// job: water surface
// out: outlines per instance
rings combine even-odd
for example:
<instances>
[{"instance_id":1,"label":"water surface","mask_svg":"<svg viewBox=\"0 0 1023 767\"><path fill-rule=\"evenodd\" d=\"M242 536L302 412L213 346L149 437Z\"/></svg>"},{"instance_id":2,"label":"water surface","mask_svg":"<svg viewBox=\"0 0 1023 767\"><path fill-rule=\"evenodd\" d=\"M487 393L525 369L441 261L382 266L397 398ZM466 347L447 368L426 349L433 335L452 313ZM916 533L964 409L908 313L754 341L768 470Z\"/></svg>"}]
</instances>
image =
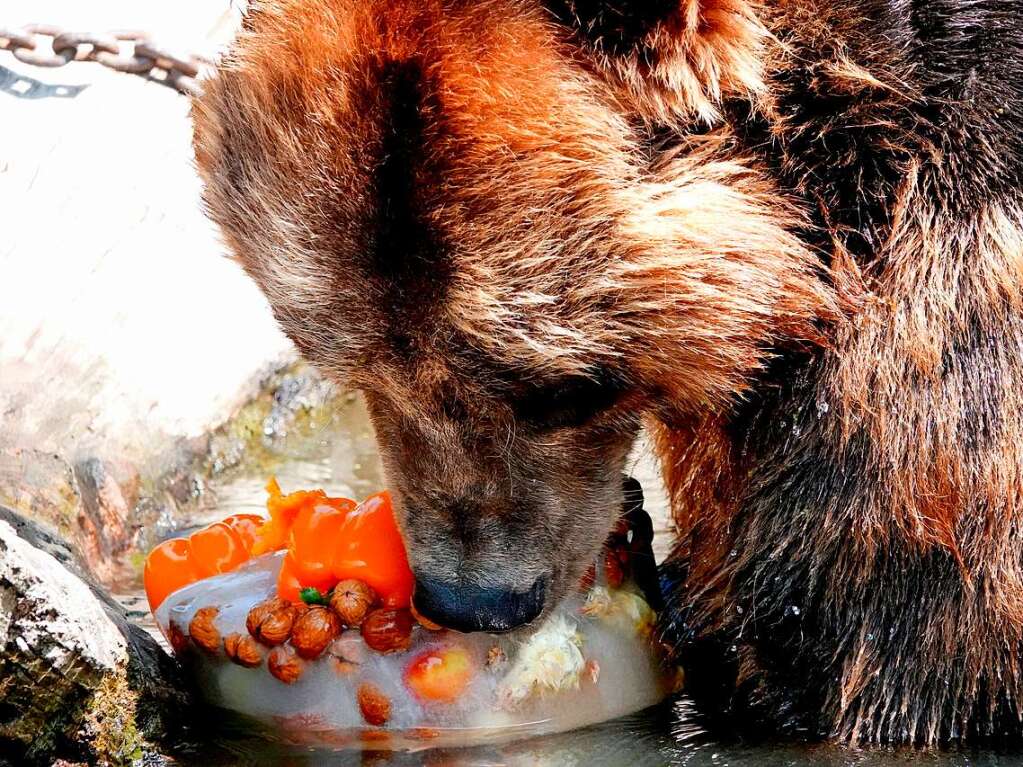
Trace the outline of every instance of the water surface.
<instances>
[{"instance_id":1,"label":"water surface","mask_svg":"<svg viewBox=\"0 0 1023 767\"><path fill-rule=\"evenodd\" d=\"M722 742L706 734L694 723L689 702L683 697L641 713L578 731L484 748L426 750L413 753L316 751L279 746L250 734L241 726L223 728L215 745L202 747L195 757L183 759L181 764L220 767L232 765L307 767L410 767L417 764L429 767L924 767L1023 767L1022 756L981 751L924 752L907 749L856 749L824 744L781 743L749 745Z\"/></svg>"}]
</instances>

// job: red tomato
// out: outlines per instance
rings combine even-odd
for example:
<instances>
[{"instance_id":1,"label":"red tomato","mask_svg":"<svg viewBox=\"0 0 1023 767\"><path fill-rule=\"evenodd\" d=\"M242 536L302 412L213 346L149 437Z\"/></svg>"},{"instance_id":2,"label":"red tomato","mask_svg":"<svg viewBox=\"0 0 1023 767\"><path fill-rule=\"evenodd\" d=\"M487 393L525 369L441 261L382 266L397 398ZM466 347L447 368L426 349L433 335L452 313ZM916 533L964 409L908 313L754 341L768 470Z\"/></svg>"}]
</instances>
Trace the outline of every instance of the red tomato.
<instances>
[{"instance_id":1,"label":"red tomato","mask_svg":"<svg viewBox=\"0 0 1023 767\"><path fill-rule=\"evenodd\" d=\"M453 703L460 697L471 680L474 673L472 658L465 648L458 646L452 646L425 652L414 659L405 671L404 678L406 685L420 700L431 702Z\"/></svg>"}]
</instances>

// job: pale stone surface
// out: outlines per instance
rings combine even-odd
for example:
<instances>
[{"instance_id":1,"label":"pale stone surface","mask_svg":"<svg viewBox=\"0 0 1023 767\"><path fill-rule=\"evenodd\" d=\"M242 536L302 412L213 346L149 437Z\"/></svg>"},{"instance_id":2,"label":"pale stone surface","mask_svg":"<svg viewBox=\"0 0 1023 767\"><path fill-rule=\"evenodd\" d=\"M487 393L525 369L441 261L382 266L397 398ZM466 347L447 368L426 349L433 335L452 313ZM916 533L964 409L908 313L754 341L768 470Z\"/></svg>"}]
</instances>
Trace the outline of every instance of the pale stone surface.
<instances>
[{"instance_id":1,"label":"pale stone surface","mask_svg":"<svg viewBox=\"0 0 1023 767\"><path fill-rule=\"evenodd\" d=\"M74 462L85 453L145 452L169 437L204 433L250 395L254 376L290 353L290 345L279 332L261 295L224 251L199 205L200 186L192 162L187 98L161 85L80 62L53 71L23 65L0 51L0 270L4 275L0 320L0 410L3 420L0 443L60 453ZM227 39L238 15L228 3L207 0L83 3L66 0L6 0L0 13L0 26L41 20L74 29L141 28L176 50L208 52Z\"/></svg>"},{"instance_id":2,"label":"pale stone surface","mask_svg":"<svg viewBox=\"0 0 1023 767\"><path fill-rule=\"evenodd\" d=\"M225 252L200 206L200 185L192 162L189 99L164 86L82 62L55 69L31 67L0 50L0 272L4 275L0 305L0 501L48 525L74 543L96 577L113 580L141 522L175 507L176 498L160 484L169 472L179 470L186 484L190 465L201 459L206 437L259 392L260 382L295 356L257 289ZM0 4L0 27L43 21L71 30L141 29L174 51L212 53L230 37L240 14L227 0L143 1L8 0ZM136 508L142 487L156 497L154 514Z\"/></svg>"}]
</instances>

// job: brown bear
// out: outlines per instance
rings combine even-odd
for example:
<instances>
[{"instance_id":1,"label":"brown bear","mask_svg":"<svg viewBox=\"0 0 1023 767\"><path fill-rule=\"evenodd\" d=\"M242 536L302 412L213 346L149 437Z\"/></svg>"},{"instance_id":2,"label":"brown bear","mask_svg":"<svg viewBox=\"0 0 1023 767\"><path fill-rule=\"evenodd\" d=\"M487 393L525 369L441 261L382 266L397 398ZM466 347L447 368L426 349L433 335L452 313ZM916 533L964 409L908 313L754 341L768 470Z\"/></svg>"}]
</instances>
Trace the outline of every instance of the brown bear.
<instances>
[{"instance_id":1,"label":"brown bear","mask_svg":"<svg viewBox=\"0 0 1023 767\"><path fill-rule=\"evenodd\" d=\"M677 524L677 545L663 573L668 602L662 631L687 671L687 687L707 721L759 732L878 744L1023 740L1023 20L1016 0L274 0L250 8L240 36L195 106L196 150L209 209L235 255L265 292L282 327L314 364L365 393L417 577L417 596L435 621L466 630L508 630L537 619L579 580L621 509L625 459L642 423L655 433Z\"/></svg>"}]
</instances>

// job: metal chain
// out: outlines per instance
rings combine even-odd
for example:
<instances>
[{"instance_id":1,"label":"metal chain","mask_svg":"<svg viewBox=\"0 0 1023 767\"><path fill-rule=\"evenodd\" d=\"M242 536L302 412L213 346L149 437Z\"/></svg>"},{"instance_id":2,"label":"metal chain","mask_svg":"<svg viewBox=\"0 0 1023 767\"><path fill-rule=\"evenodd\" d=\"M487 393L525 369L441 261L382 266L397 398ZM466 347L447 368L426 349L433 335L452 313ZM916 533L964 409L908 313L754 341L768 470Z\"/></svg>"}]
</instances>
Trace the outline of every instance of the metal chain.
<instances>
[{"instance_id":1,"label":"metal chain","mask_svg":"<svg viewBox=\"0 0 1023 767\"><path fill-rule=\"evenodd\" d=\"M136 31L113 31L101 34L65 30L54 25L32 24L17 28L0 27L0 50L7 50L20 62L41 67L62 67L73 61L91 61L116 71L134 74L165 85L189 96L198 96L200 89L197 78L201 69L213 63L209 59L196 55L181 56L155 45L146 34Z\"/></svg>"}]
</instances>

